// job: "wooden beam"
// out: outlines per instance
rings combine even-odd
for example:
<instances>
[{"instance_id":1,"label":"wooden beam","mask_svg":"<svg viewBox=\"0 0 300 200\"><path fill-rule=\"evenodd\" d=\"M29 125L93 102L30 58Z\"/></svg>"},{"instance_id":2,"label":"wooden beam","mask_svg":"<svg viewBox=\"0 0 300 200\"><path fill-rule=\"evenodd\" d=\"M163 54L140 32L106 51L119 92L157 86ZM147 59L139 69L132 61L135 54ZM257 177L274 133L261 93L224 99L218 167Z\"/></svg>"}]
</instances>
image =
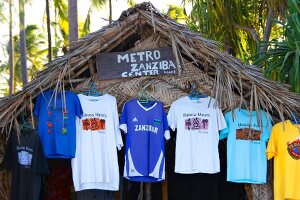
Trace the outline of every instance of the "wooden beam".
<instances>
[{"instance_id":1,"label":"wooden beam","mask_svg":"<svg viewBox=\"0 0 300 200\"><path fill-rule=\"evenodd\" d=\"M89 67L90 66L86 65L84 66L75 74L74 75L72 78L74 77L75 79L77 77L84 72L84 71L88 69Z\"/></svg>"},{"instance_id":2,"label":"wooden beam","mask_svg":"<svg viewBox=\"0 0 300 200\"><path fill-rule=\"evenodd\" d=\"M83 82L87 80L89 78L82 78L78 79L65 79L64 82L69 83L74 83Z\"/></svg>"},{"instance_id":3,"label":"wooden beam","mask_svg":"<svg viewBox=\"0 0 300 200\"><path fill-rule=\"evenodd\" d=\"M89 59L88 62L88 64L91 76L95 74L96 73L95 70L94 63L96 62L92 59Z\"/></svg>"}]
</instances>

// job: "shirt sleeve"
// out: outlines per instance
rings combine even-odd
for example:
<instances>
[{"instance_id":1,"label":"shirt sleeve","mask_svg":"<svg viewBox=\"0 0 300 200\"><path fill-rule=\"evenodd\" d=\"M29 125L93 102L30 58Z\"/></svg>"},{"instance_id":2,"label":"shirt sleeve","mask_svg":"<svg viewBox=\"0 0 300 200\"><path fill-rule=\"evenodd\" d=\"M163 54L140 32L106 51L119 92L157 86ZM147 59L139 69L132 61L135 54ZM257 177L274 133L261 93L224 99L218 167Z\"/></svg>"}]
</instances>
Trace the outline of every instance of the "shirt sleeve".
<instances>
[{"instance_id":1,"label":"shirt sleeve","mask_svg":"<svg viewBox=\"0 0 300 200\"><path fill-rule=\"evenodd\" d=\"M267 113L265 113L265 115L267 119L266 122L267 120L266 128L264 130L263 136L262 140L265 142L267 142L269 140L272 129L272 120L271 116Z\"/></svg>"},{"instance_id":2,"label":"shirt sleeve","mask_svg":"<svg viewBox=\"0 0 300 200\"><path fill-rule=\"evenodd\" d=\"M174 132L177 127L178 115L177 117L176 110L174 104L175 103L172 103L167 116L167 120L170 127Z\"/></svg>"},{"instance_id":3,"label":"shirt sleeve","mask_svg":"<svg viewBox=\"0 0 300 200\"><path fill-rule=\"evenodd\" d=\"M33 134L36 134L36 145L35 152L34 152L32 164L31 169L33 173L44 174L45 174L49 173L48 164L44 154L44 151L40 140L37 132Z\"/></svg>"},{"instance_id":4,"label":"shirt sleeve","mask_svg":"<svg viewBox=\"0 0 300 200\"><path fill-rule=\"evenodd\" d=\"M219 131L227 128L226 122L222 112L221 109L217 109L217 119L218 129Z\"/></svg>"},{"instance_id":5,"label":"shirt sleeve","mask_svg":"<svg viewBox=\"0 0 300 200\"><path fill-rule=\"evenodd\" d=\"M36 97L36 101L34 107L34 113L33 111L34 116L38 117L40 112L42 101L43 99L42 94L40 94Z\"/></svg>"},{"instance_id":6,"label":"shirt sleeve","mask_svg":"<svg viewBox=\"0 0 300 200\"><path fill-rule=\"evenodd\" d=\"M115 100L113 104L113 115L114 131L115 135L116 145L119 151L123 146L123 143L121 133L119 127L119 121L117 105L116 100Z\"/></svg>"},{"instance_id":7,"label":"shirt sleeve","mask_svg":"<svg viewBox=\"0 0 300 200\"><path fill-rule=\"evenodd\" d=\"M83 110L79 99L77 95L74 95L74 104L76 117L77 115L80 119L83 113Z\"/></svg>"},{"instance_id":8,"label":"shirt sleeve","mask_svg":"<svg viewBox=\"0 0 300 200\"><path fill-rule=\"evenodd\" d=\"M224 139L228 137L229 132L230 120L232 119L230 119L232 115L231 116L231 112L226 112L228 113L225 113L224 117L226 125L226 128L224 128L220 131L219 140L220 140Z\"/></svg>"},{"instance_id":9,"label":"shirt sleeve","mask_svg":"<svg viewBox=\"0 0 300 200\"><path fill-rule=\"evenodd\" d=\"M118 127L122 130L126 133L127 133L127 104L126 102L123 106L122 113L120 119L120 127Z\"/></svg>"},{"instance_id":10,"label":"shirt sleeve","mask_svg":"<svg viewBox=\"0 0 300 200\"><path fill-rule=\"evenodd\" d=\"M1 170L2 168L4 169L11 170L12 166L13 159L12 144L12 139L13 135L12 134L14 133L11 133L7 142L6 149L2 164L1 165Z\"/></svg>"},{"instance_id":11,"label":"shirt sleeve","mask_svg":"<svg viewBox=\"0 0 300 200\"><path fill-rule=\"evenodd\" d=\"M276 126L275 125L272 129L271 134L267 147L266 153L268 160L269 160L274 157L277 156L278 152L278 127Z\"/></svg>"},{"instance_id":12,"label":"shirt sleeve","mask_svg":"<svg viewBox=\"0 0 300 200\"><path fill-rule=\"evenodd\" d=\"M162 116L163 120L164 136L166 140L169 140L170 138L170 134L168 122L165 110L164 109L163 104L162 106Z\"/></svg>"}]
</instances>

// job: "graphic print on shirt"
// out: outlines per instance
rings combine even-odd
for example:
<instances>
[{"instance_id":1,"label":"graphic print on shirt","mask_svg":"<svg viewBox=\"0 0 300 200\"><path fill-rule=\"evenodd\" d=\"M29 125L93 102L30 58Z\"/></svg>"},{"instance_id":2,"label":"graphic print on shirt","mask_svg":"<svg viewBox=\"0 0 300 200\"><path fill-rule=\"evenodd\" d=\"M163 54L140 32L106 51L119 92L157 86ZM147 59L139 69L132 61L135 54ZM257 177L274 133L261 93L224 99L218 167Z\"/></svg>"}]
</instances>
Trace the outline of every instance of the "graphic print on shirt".
<instances>
[{"instance_id":1,"label":"graphic print on shirt","mask_svg":"<svg viewBox=\"0 0 300 200\"><path fill-rule=\"evenodd\" d=\"M94 118L85 118L87 119L83 119L82 122L83 126L83 130L90 130L94 131L105 130L105 121L104 119Z\"/></svg>"},{"instance_id":2,"label":"graphic print on shirt","mask_svg":"<svg viewBox=\"0 0 300 200\"><path fill-rule=\"evenodd\" d=\"M236 140L243 140L260 141L261 139L261 134L262 134L261 130L256 130L249 127L250 126L249 123L244 123L246 124L240 123L238 123L238 125L239 129L236 129ZM255 124L252 126L258 127L260 127L256 124Z\"/></svg>"},{"instance_id":3,"label":"graphic print on shirt","mask_svg":"<svg viewBox=\"0 0 300 200\"><path fill-rule=\"evenodd\" d=\"M135 132L144 131L149 131L156 134L158 133L158 127L155 127L155 125L159 125L161 124L161 120L159 119L153 119L153 125L147 124L136 124L134 125L135 129L134 128ZM134 123L138 123L138 120L135 116L132 121Z\"/></svg>"},{"instance_id":4,"label":"graphic print on shirt","mask_svg":"<svg viewBox=\"0 0 300 200\"><path fill-rule=\"evenodd\" d=\"M300 158L300 138L297 139L292 142L287 142L287 149L290 156L294 159L299 160Z\"/></svg>"},{"instance_id":5,"label":"graphic print on shirt","mask_svg":"<svg viewBox=\"0 0 300 200\"><path fill-rule=\"evenodd\" d=\"M208 125L209 121L208 119L197 118L197 117L195 118L189 118L185 119L185 129L188 130L206 130L208 129Z\"/></svg>"},{"instance_id":6,"label":"graphic print on shirt","mask_svg":"<svg viewBox=\"0 0 300 200\"><path fill-rule=\"evenodd\" d=\"M20 165L26 168L30 168L33 155L32 156L33 149L28 147L21 146L17 146L16 148L18 152L18 161Z\"/></svg>"},{"instance_id":7,"label":"graphic print on shirt","mask_svg":"<svg viewBox=\"0 0 300 200\"><path fill-rule=\"evenodd\" d=\"M68 118L68 110L67 110L64 108L59 106L55 106L55 107L51 105L49 108L49 111L47 112L48 116L47 124L48 130L48 134L55 132L55 128L56 128L54 124L54 116L59 116L61 113L63 122L63 127L61 129L61 134L65 135L66 133L67 135Z\"/></svg>"},{"instance_id":8,"label":"graphic print on shirt","mask_svg":"<svg viewBox=\"0 0 300 200\"><path fill-rule=\"evenodd\" d=\"M84 113L82 119L82 129L86 131L96 131L99 133L105 133L106 127L106 119L107 115L105 114L96 113L88 114Z\"/></svg>"},{"instance_id":9,"label":"graphic print on shirt","mask_svg":"<svg viewBox=\"0 0 300 200\"><path fill-rule=\"evenodd\" d=\"M138 120L135 116L132 121L133 122L138 122Z\"/></svg>"},{"instance_id":10,"label":"graphic print on shirt","mask_svg":"<svg viewBox=\"0 0 300 200\"><path fill-rule=\"evenodd\" d=\"M208 133L209 125L209 120L210 114L197 113L189 114L185 113L184 112L183 117L187 117L189 118L185 118L184 122L185 124L185 130L191 131L198 131L201 133L207 134Z\"/></svg>"}]
</instances>

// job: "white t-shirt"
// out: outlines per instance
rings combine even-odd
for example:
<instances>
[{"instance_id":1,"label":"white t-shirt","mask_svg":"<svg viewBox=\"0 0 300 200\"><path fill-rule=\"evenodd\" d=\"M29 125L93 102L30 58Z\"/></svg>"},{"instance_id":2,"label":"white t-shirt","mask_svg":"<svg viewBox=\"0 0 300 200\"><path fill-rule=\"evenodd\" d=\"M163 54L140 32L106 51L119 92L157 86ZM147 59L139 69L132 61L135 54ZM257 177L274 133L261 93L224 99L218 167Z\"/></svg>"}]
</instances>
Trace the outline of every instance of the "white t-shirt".
<instances>
[{"instance_id":1,"label":"white t-shirt","mask_svg":"<svg viewBox=\"0 0 300 200\"><path fill-rule=\"evenodd\" d=\"M77 125L76 148L75 158L72 159L72 172L75 191L78 191L88 189L99 189L116 191L119 190L119 169L117 155L117 148L120 149L123 145L121 134L119 128L119 123L116 98L110 95L106 94L96 97L79 94L78 96L83 110L82 119L77 118L76 127Z\"/></svg>"},{"instance_id":2,"label":"white t-shirt","mask_svg":"<svg viewBox=\"0 0 300 200\"><path fill-rule=\"evenodd\" d=\"M209 97L205 98L201 98L198 100L192 100L188 97L184 97L173 102L167 116L169 125L174 131L177 127L175 158L175 172L184 174L203 173L216 173L220 171L219 154L218 150L219 134L219 130L226 128L226 123L221 110L214 105L215 101L213 98Z\"/></svg>"}]
</instances>

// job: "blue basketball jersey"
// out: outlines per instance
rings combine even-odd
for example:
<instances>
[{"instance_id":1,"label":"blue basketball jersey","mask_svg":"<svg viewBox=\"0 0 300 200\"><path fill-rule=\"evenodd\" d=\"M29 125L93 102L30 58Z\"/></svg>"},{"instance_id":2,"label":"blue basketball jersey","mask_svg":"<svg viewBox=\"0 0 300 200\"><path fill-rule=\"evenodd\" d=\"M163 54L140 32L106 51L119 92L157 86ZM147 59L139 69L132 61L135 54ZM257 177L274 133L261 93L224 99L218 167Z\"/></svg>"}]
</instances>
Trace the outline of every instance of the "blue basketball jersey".
<instances>
[{"instance_id":1,"label":"blue basketball jersey","mask_svg":"<svg viewBox=\"0 0 300 200\"><path fill-rule=\"evenodd\" d=\"M170 135L165 111L161 102L157 101L151 101L147 103L140 103L136 98L125 103L122 114L120 123L120 127L126 134L126 148L124 172L124 177L132 181L153 182L161 181L165 179L165 143L164 138L169 139Z\"/></svg>"}]
</instances>

